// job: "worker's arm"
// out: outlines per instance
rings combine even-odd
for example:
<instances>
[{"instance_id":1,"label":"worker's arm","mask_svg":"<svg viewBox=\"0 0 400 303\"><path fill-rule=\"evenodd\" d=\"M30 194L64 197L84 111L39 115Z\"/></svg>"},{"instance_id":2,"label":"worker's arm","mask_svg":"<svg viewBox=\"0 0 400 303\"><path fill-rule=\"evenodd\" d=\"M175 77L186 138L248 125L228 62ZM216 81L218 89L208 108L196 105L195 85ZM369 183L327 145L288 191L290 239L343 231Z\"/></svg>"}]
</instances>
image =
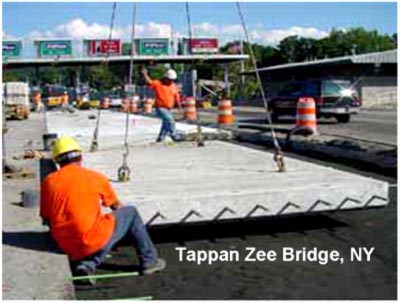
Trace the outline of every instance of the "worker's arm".
<instances>
[{"instance_id":1,"label":"worker's arm","mask_svg":"<svg viewBox=\"0 0 400 303\"><path fill-rule=\"evenodd\" d=\"M152 80L148 74L148 72L146 68L144 66L141 71L145 80L147 85L151 85L152 81Z\"/></svg>"},{"instance_id":2,"label":"worker's arm","mask_svg":"<svg viewBox=\"0 0 400 303\"><path fill-rule=\"evenodd\" d=\"M110 205L110 208L115 211L116 210L122 206L122 205L118 199L116 199L114 203L115 204Z\"/></svg>"},{"instance_id":3,"label":"worker's arm","mask_svg":"<svg viewBox=\"0 0 400 303\"><path fill-rule=\"evenodd\" d=\"M102 203L102 205L106 207L110 207L113 211L114 210L118 209L121 205L121 204L117 196L115 191L111 185L110 181L104 176L100 174L98 175L99 185L99 191Z\"/></svg>"}]
</instances>

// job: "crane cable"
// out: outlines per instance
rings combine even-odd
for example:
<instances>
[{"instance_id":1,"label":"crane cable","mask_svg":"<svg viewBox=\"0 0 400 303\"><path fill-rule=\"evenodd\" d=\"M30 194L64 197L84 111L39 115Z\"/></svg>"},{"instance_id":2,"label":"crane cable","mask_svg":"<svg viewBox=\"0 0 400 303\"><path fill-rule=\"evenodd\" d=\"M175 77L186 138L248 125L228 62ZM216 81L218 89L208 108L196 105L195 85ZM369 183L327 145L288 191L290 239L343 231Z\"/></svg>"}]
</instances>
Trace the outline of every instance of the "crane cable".
<instances>
[{"instance_id":1,"label":"crane cable","mask_svg":"<svg viewBox=\"0 0 400 303\"><path fill-rule=\"evenodd\" d=\"M97 114L95 130L94 129L93 138L91 144L90 151L93 152L98 150L98 139L100 122L101 110L101 106L100 104L98 110ZM112 11L111 20L110 24L107 50L106 55L104 59L104 62L107 66L109 57L110 49L110 42L112 38L112 35L115 17L116 6L117 2L113 3Z\"/></svg>"},{"instance_id":2,"label":"crane cable","mask_svg":"<svg viewBox=\"0 0 400 303\"><path fill-rule=\"evenodd\" d=\"M127 163L127 159L129 155L129 146L128 142L129 128L129 118L130 114L128 109L126 110L125 133L124 142L125 152L123 155L123 161L122 165L118 170L118 180L122 182L129 181L130 177L131 170ZM134 1L133 12L132 32L131 37L131 53L129 69L129 81L128 79L129 86L130 90L132 86L133 70L134 56L136 55L135 40L135 29L137 9L137 3ZM129 104L133 101L133 93L129 91Z\"/></svg>"},{"instance_id":3,"label":"crane cable","mask_svg":"<svg viewBox=\"0 0 400 303\"><path fill-rule=\"evenodd\" d=\"M200 123L199 115L198 113L196 120L196 133L195 138L198 147L201 147L206 146L205 145L202 133L202 129ZM189 4L188 0L187 2L186 0L185 4L187 20L188 29L189 41L189 47L193 37L191 22ZM192 60L191 65L192 77L193 75L193 71L195 63L194 57L192 52L191 51L191 56ZM191 88L195 90L193 91L194 99L196 96L196 92L194 87Z\"/></svg>"},{"instance_id":4,"label":"crane cable","mask_svg":"<svg viewBox=\"0 0 400 303\"><path fill-rule=\"evenodd\" d=\"M236 2L239 15L242 25L244 32L249 48L250 55L255 72L257 84L261 93L265 109L267 114L267 118L270 128L273 140L275 150L274 155L274 160L277 164L279 173L286 171L284 160L283 153L277 139L272 123L267 101L266 99L264 90L259 73L254 53L252 47L250 38L248 33L240 3Z\"/></svg>"}]
</instances>

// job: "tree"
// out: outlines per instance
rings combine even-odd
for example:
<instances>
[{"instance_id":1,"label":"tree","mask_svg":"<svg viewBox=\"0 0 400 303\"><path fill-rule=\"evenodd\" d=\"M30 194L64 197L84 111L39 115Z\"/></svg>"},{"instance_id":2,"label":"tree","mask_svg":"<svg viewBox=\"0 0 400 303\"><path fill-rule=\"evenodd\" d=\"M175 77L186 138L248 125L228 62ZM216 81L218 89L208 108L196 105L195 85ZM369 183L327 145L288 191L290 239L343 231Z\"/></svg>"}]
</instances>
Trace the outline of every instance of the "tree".
<instances>
[{"instance_id":1,"label":"tree","mask_svg":"<svg viewBox=\"0 0 400 303\"><path fill-rule=\"evenodd\" d=\"M15 82L21 80L18 77L18 76L15 72L11 71L9 71L5 70L4 72L3 70L3 82Z\"/></svg>"}]
</instances>

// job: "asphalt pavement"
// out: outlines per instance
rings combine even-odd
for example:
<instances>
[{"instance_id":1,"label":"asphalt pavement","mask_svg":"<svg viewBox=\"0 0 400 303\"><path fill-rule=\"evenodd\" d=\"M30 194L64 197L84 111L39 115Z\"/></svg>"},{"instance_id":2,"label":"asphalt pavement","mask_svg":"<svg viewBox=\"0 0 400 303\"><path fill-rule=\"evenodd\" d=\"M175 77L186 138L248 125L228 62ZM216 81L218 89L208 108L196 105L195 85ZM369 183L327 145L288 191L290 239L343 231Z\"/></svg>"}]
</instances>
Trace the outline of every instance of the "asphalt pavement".
<instances>
[{"instance_id":1,"label":"asphalt pavement","mask_svg":"<svg viewBox=\"0 0 400 303\"><path fill-rule=\"evenodd\" d=\"M365 140L393 145L397 145L397 109L387 110L361 110L359 114L353 115L349 123L339 123L333 118L322 118L318 119L318 130L321 135L326 135ZM265 124L265 109L260 107L253 107L244 106L242 107L234 107L235 123L258 124ZM199 110L200 116L203 121L216 121L218 111L216 107L211 109L203 109ZM291 129L295 123L295 117L283 116L278 123L273 123L274 127Z\"/></svg>"},{"instance_id":2,"label":"asphalt pavement","mask_svg":"<svg viewBox=\"0 0 400 303\"><path fill-rule=\"evenodd\" d=\"M147 277L139 277L113 278L100 281L95 288L76 286L76 295L78 299L90 299L95 300L149 297L160 300L200 299L205 300L225 299L258 300L282 299L293 300L311 299L326 300L332 299L341 300L397 299L397 178L387 176L383 174L368 172L344 165L287 153L286 157L293 157L327 166L386 181L391 184L388 206L381 208L293 217L261 218L250 221L238 221L204 225L168 226L161 228L151 228L150 233L161 257L167 259L168 267L164 272ZM330 262L324 265L311 261L285 262L280 259L274 262L246 262L242 259L237 262L217 262L212 265L200 264L186 260L180 261L176 247L183 247L197 251L220 250L238 250L242 257L248 247L252 247L265 251L273 250L279 254L285 248L303 249L336 250L342 255L345 261L341 264ZM349 124L339 125L334 121L320 124L322 128L344 135L360 136L365 140L380 140L387 135L384 130L387 125L389 143L396 144L396 114L385 111L364 111ZM99 273L105 273L123 271L134 271L137 260L133 248L125 244L117 248L103 266L99 269ZM236 117L239 121L248 119L261 120L264 116L262 110L252 108L241 112L236 108ZM371 260L351 261L351 250L360 248L373 249ZM216 109L200 110L201 119L206 123L216 120ZM256 149L265 149L258 145L238 143Z\"/></svg>"}]
</instances>

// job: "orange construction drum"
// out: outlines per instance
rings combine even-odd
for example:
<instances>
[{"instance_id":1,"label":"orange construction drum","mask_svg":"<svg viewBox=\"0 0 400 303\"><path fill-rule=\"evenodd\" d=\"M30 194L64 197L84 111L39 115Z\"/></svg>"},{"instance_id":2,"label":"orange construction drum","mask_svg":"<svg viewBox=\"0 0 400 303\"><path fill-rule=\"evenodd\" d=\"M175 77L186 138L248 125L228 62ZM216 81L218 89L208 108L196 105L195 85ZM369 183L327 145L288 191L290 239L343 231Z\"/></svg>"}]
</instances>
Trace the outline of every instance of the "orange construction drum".
<instances>
[{"instance_id":1,"label":"orange construction drum","mask_svg":"<svg viewBox=\"0 0 400 303\"><path fill-rule=\"evenodd\" d=\"M296 128L309 128L313 133L317 133L316 107L315 102L313 98L299 98L297 105Z\"/></svg>"},{"instance_id":2,"label":"orange construction drum","mask_svg":"<svg viewBox=\"0 0 400 303\"><path fill-rule=\"evenodd\" d=\"M185 102L185 119L190 120L188 121L193 121L197 120L196 101L194 97L188 97Z\"/></svg>"},{"instance_id":3,"label":"orange construction drum","mask_svg":"<svg viewBox=\"0 0 400 303\"><path fill-rule=\"evenodd\" d=\"M234 119L232 105L231 100L227 99L223 99L218 102L218 124L225 125L229 125L233 123Z\"/></svg>"},{"instance_id":4,"label":"orange construction drum","mask_svg":"<svg viewBox=\"0 0 400 303\"><path fill-rule=\"evenodd\" d=\"M130 100L129 104L129 108L128 109L130 113L136 113L138 108L139 98L139 96L138 95L134 95Z\"/></svg>"},{"instance_id":5,"label":"orange construction drum","mask_svg":"<svg viewBox=\"0 0 400 303\"><path fill-rule=\"evenodd\" d=\"M109 97L105 97L104 96L103 101L101 105L101 108L106 109L108 109L110 106L110 99Z\"/></svg>"},{"instance_id":6,"label":"orange construction drum","mask_svg":"<svg viewBox=\"0 0 400 303\"><path fill-rule=\"evenodd\" d=\"M143 112L146 114L151 114L152 112L154 101L154 100L150 98L146 98L144 102Z\"/></svg>"},{"instance_id":7,"label":"orange construction drum","mask_svg":"<svg viewBox=\"0 0 400 303\"><path fill-rule=\"evenodd\" d=\"M129 103L129 98L122 98L121 106L121 110L124 112L127 112L128 111Z\"/></svg>"}]
</instances>

